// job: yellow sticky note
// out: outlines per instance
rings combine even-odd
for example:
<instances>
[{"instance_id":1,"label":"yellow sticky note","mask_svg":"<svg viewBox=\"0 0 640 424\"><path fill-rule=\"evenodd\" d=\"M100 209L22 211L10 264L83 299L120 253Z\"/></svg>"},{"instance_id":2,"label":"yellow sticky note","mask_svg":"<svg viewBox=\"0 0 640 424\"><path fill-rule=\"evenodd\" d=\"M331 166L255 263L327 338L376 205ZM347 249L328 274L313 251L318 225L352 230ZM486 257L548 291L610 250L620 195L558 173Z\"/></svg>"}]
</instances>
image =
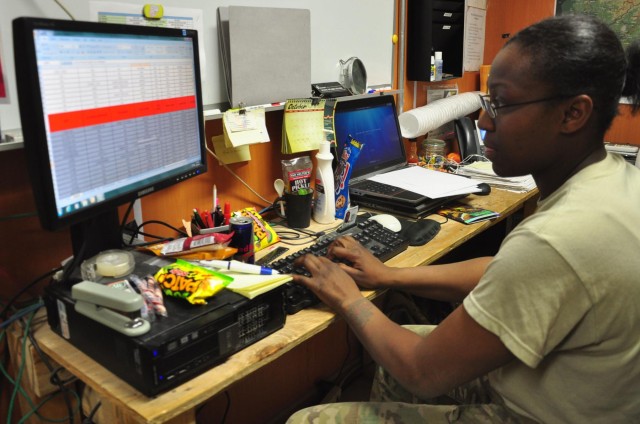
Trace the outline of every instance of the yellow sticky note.
<instances>
[{"instance_id":1,"label":"yellow sticky note","mask_svg":"<svg viewBox=\"0 0 640 424\"><path fill-rule=\"evenodd\" d=\"M247 161L251 160L249 145L245 145L237 147L227 147L225 144L225 140L223 135L211 137L214 151L220 162L224 164L228 164Z\"/></svg>"}]
</instances>

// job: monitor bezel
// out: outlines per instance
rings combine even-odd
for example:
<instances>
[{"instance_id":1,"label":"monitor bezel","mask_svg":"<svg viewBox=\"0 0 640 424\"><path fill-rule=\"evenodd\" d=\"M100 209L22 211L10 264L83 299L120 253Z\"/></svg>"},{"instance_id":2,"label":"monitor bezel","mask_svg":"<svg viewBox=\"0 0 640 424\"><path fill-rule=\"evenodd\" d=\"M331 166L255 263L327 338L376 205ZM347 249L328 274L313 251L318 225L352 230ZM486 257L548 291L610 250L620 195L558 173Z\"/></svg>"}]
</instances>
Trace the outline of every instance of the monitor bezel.
<instances>
[{"instance_id":1,"label":"monitor bezel","mask_svg":"<svg viewBox=\"0 0 640 424\"><path fill-rule=\"evenodd\" d=\"M126 25L94 22L21 17L13 20L13 32L15 65L19 104L24 140L24 146L32 188L42 229L53 231L74 225L116 209L120 206L188 179L207 172L207 156L199 56L198 35L196 30ZM192 40L195 70L196 100L200 153L200 163L187 171L173 172L160 180L123 193L116 197L82 209L72 214L59 216L56 207L52 174L50 170L50 161L41 95L41 87L38 79L34 35L36 29L112 34L121 34L180 37Z\"/></svg>"}]
</instances>

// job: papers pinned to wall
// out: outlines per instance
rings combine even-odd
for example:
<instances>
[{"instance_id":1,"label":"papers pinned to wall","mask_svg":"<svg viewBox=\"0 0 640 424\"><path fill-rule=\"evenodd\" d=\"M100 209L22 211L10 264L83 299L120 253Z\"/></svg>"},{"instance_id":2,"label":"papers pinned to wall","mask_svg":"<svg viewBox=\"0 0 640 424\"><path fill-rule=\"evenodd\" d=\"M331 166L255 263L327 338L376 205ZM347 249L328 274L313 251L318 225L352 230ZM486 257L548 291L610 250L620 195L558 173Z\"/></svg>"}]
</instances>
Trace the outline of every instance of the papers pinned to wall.
<instances>
[{"instance_id":1,"label":"papers pinned to wall","mask_svg":"<svg viewBox=\"0 0 640 424\"><path fill-rule=\"evenodd\" d=\"M223 114L223 127L225 139L225 145L228 147L238 147L252 144L268 142L270 141L266 126L265 113L264 107L257 107L259 108L235 109L229 110Z\"/></svg>"},{"instance_id":2,"label":"papers pinned to wall","mask_svg":"<svg viewBox=\"0 0 640 424\"><path fill-rule=\"evenodd\" d=\"M226 147L224 136L221 135L212 137L212 142L214 151L220 163L225 164L230 164L239 162L243 162L251 160L250 150L248 145L236 147Z\"/></svg>"},{"instance_id":3,"label":"papers pinned to wall","mask_svg":"<svg viewBox=\"0 0 640 424\"><path fill-rule=\"evenodd\" d=\"M286 101L284 108L282 143L282 153L285 154L295 153L318 149L320 141L324 140L325 135L324 126L325 99L300 98L302 99L290 99Z\"/></svg>"}]
</instances>

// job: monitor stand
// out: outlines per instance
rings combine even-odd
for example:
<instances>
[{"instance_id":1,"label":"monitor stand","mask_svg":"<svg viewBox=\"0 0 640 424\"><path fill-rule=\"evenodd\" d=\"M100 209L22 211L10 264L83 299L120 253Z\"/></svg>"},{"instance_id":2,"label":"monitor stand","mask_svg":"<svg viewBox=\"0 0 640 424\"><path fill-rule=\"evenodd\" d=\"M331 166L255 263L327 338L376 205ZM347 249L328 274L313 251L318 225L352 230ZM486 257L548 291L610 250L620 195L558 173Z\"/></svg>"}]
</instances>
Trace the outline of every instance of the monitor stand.
<instances>
[{"instance_id":1,"label":"monitor stand","mask_svg":"<svg viewBox=\"0 0 640 424\"><path fill-rule=\"evenodd\" d=\"M79 266L84 260L92 257L105 250L122 248L122 237L117 207L110 210L71 226L71 237L75 266Z\"/></svg>"}]
</instances>

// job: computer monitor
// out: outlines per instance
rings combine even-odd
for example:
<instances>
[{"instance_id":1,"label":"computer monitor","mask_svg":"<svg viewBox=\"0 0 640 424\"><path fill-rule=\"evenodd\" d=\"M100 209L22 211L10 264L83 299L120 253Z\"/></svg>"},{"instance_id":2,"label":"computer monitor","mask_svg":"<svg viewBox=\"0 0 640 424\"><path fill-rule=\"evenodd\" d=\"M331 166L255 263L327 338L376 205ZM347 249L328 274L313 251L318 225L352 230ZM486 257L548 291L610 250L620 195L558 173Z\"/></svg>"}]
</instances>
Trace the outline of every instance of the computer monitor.
<instances>
[{"instance_id":1,"label":"computer monitor","mask_svg":"<svg viewBox=\"0 0 640 424\"><path fill-rule=\"evenodd\" d=\"M19 18L13 21L13 33L17 86L26 157L41 226L48 231L71 227L73 255L88 258L103 250L123 246L117 207L136 199L203 173L207 170L197 31L165 28L32 18Z\"/></svg>"}]
</instances>

